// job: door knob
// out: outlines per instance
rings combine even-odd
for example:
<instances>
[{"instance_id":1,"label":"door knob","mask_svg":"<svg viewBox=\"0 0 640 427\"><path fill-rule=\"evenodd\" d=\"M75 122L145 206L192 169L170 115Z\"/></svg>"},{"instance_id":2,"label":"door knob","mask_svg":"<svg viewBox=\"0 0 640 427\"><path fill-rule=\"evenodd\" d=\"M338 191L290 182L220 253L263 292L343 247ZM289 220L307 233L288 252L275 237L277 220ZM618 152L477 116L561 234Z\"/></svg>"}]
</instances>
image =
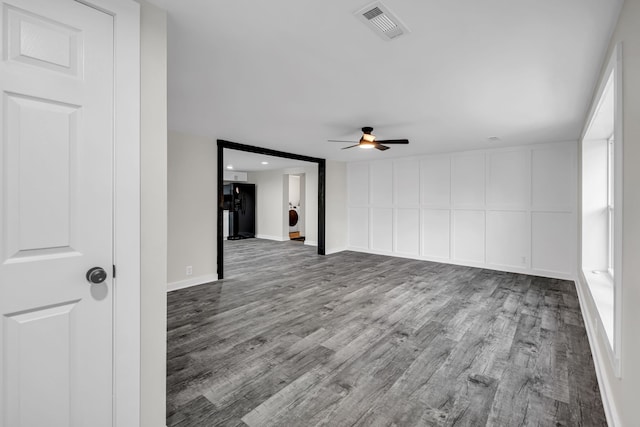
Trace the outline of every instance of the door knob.
<instances>
[{"instance_id":1,"label":"door knob","mask_svg":"<svg viewBox=\"0 0 640 427\"><path fill-rule=\"evenodd\" d=\"M86 278L90 283L97 284L101 283L106 280L107 276L106 272L103 268L99 267L94 267L90 269L89 269L86 274Z\"/></svg>"}]
</instances>

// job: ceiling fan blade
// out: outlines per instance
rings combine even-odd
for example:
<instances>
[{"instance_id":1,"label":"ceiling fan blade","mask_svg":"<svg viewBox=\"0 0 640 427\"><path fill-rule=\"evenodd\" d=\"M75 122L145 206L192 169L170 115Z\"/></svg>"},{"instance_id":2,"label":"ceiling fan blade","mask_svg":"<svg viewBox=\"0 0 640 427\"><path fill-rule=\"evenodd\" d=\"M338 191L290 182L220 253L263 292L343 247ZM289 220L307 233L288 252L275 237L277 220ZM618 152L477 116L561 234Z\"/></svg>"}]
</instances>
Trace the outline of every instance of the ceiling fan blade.
<instances>
[{"instance_id":1,"label":"ceiling fan blade","mask_svg":"<svg viewBox=\"0 0 640 427\"><path fill-rule=\"evenodd\" d=\"M379 143L375 143L375 148L382 151L389 149L391 147L388 147Z\"/></svg>"},{"instance_id":2,"label":"ceiling fan blade","mask_svg":"<svg viewBox=\"0 0 640 427\"><path fill-rule=\"evenodd\" d=\"M391 140L377 140L375 141L379 143L390 144L408 144L410 140L406 139L393 139Z\"/></svg>"},{"instance_id":3,"label":"ceiling fan blade","mask_svg":"<svg viewBox=\"0 0 640 427\"><path fill-rule=\"evenodd\" d=\"M348 140L335 140L331 139L326 141L331 142L344 142L351 143L355 143L358 141Z\"/></svg>"},{"instance_id":4,"label":"ceiling fan blade","mask_svg":"<svg viewBox=\"0 0 640 427\"><path fill-rule=\"evenodd\" d=\"M354 145L342 148L343 150L346 149L353 148L358 146L361 144L356 144ZM352 142L350 141L344 141L347 142Z\"/></svg>"}]
</instances>

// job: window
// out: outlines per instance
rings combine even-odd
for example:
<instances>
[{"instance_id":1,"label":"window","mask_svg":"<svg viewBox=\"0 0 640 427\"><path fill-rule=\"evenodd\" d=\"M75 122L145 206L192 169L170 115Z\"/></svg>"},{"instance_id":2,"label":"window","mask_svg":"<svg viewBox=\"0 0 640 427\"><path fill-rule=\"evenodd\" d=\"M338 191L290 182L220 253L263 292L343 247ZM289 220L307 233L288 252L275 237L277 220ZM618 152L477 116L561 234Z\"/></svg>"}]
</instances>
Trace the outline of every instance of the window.
<instances>
[{"instance_id":1,"label":"window","mask_svg":"<svg viewBox=\"0 0 640 427\"><path fill-rule=\"evenodd\" d=\"M614 225L615 215L614 211L615 185L615 151L614 136L612 135L607 142L607 246L607 269L612 278L614 277L614 251L615 229Z\"/></svg>"},{"instance_id":2,"label":"window","mask_svg":"<svg viewBox=\"0 0 640 427\"><path fill-rule=\"evenodd\" d=\"M620 271L622 250L623 220L620 208L622 204L622 178L623 156L621 62L621 46L616 46L599 86L581 140L581 252L579 278L579 287L587 296L584 308L588 313L585 317L595 319L586 323L590 333L599 335L609 343L608 354L616 375L620 376L621 326L621 311L623 283Z\"/></svg>"}]
</instances>

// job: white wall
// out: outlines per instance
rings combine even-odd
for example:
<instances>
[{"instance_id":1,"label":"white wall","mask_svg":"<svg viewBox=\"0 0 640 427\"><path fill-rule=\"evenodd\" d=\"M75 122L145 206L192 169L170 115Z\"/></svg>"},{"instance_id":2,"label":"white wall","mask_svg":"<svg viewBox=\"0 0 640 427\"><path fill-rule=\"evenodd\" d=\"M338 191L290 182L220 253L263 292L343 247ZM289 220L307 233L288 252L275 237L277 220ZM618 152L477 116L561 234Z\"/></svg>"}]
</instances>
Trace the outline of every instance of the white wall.
<instances>
[{"instance_id":1,"label":"white wall","mask_svg":"<svg viewBox=\"0 0 640 427\"><path fill-rule=\"evenodd\" d=\"M248 183L255 183L256 199L256 238L280 241L288 240L288 221L286 229L284 226L285 212L285 197L284 191L288 189L289 184L288 179L281 170L269 170L271 171L252 172L248 173ZM286 201L288 206L288 197Z\"/></svg>"},{"instance_id":2,"label":"white wall","mask_svg":"<svg viewBox=\"0 0 640 427\"><path fill-rule=\"evenodd\" d=\"M245 172L235 171L230 170L226 170L224 171L223 172L223 180L226 182L246 182L247 180L247 175L249 175Z\"/></svg>"},{"instance_id":3,"label":"white wall","mask_svg":"<svg viewBox=\"0 0 640 427\"><path fill-rule=\"evenodd\" d=\"M326 169L325 224L325 250L326 254L330 254L346 250L347 246L347 167L346 162L330 161L326 161Z\"/></svg>"},{"instance_id":4,"label":"white wall","mask_svg":"<svg viewBox=\"0 0 640 427\"><path fill-rule=\"evenodd\" d=\"M199 137L170 131L168 138L168 265L167 274L170 289L196 284L206 283L217 279L216 253L217 217L216 195L217 191L217 148L216 141L210 138ZM186 266L192 266L194 273L190 276L186 275Z\"/></svg>"},{"instance_id":5,"label":"white wall","mask_svg":"<svg viewBox=\"0 0 640 427\"><path fill-rule=\"evenodd\" d=\"M299 218L297 226L299 232L301 236L306 236L306 226L305 222L306 216L306 174L301 174L297 176L301 177L300 178L300 204L298 208Z\"/></svg>"},{"instance_id":6,"label":"white wall","mask_svg":"<svg viewBox=\"0 0 640 427\"><path fill-rule=\"evenodd\" d=\"M616 44L622 41L623 107L623 213L622 270L621 349L620 356L621 376L617 378L611 361L608 355L608 340L597 328L597 312L592 299L587 297L588 293L587 285L581 280L578 287L581 298L581 305L593 353L604 403L610 426L640 426L640 412L638 408L638 385L640 381L640 340L637 335L640 328L640 316L637 311L640 304L640 215L640 193L638 189L640 185L640 122L640 34L640 0L626 0L624 4L606 56L608 60Z\"/></svg>"},{"instance_id":7,"label":"white wall","mask_svg":"<svg viewBox=\"0 0 640 427\"><path fill-rule=\"evenodd\" d=\"M282 241L289 239L288 214L288 206L289 174L304 174L304 190L300 192L305 194L304 204L305 244L317 245L318 220L317 215L318 203L318 169L316 164L309 164L308 166L259 172L249 172L247 181L256 185L256 237L266 239Z\"/></svg>"},{"instance_id":8,"label":"white wall","mask_svg":"<svg viewBox=\"0 0 640 427\"><path fill-rule=\"evenodd\" d=\"M576 144L570 142L436 155L413 158L352 163L348 164L348 246L353 250L444 262L562 278L574 278L576 269Z\"/></svg>"},{"instance_id":9,"label":"white wall","mask_svg":"<svg viewBox=\"0 0 640 427\"><path fill-rule=\"evenodd\" d=\"M317 246L318 238L318 168L317 164L310 164L304 168L284 170L287 174L305 173L305 181L304 194L305 200L304 209L305 219L304 217L305 227L305 245Z\"/></svg>"},{"instance_id":10,"label":"white wall","mask_svg":"<svg viewBox=\"0 0 640 427\"><path fill-rule=\"evenodd\" d=\"M289 203L293 206L297 206L301 203L300 194L300 175L289 175Z\"/></svg>"},{"instance_id":11,"label":"white wall","mask_svg":"<svg viewBox=\"0 0 640 427\"><path fill-rule=\"evenodd\" d=\"M167 19L166 12L141 0L141 200L141 356L140 425L144 427L165 426L166 382L166 303L167 265L167 70Z\"/></svg>"},{"instance_id":12,"label":"white wall","mask_svg":"<svg viewBox=\"0 0 640 427\"><path fill-rule=\"evenodd\" d=\"M304 185L304 174L296 175L290 174L292 175L288 175L289 183L289 191L288 196L289 204L288 208L295 210L298 215L298 220L294 226L289 225L288 228L289 233L295 232L299 232L301 236L304 236L304 189L302 189L300 185ZM286 212L285 215L288 219L288 215Z\"/></svg>"}]
</instances>

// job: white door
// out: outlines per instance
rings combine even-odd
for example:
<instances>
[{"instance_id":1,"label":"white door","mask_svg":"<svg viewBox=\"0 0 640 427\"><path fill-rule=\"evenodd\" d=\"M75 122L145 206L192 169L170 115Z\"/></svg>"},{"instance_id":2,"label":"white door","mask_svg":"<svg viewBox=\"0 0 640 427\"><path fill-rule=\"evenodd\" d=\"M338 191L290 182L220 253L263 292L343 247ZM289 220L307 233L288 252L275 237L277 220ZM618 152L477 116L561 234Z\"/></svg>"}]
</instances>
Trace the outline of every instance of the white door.
<instances>
[{"instance_id":1,"label":"white door","mask_svg":"<svg viewBox=\"0 0 640 427\"><path fill-rule=\"evenodd\" d=\"M113 341L112 215L113 209L113 20L111 16L72 0L0 0L0 31L2 55L0 65L0 273L0 427L48 426L112 426ZM108 275L102 283L90 284L85 275L91 267L102 267Z\"/></svg>"}]
</instances>

